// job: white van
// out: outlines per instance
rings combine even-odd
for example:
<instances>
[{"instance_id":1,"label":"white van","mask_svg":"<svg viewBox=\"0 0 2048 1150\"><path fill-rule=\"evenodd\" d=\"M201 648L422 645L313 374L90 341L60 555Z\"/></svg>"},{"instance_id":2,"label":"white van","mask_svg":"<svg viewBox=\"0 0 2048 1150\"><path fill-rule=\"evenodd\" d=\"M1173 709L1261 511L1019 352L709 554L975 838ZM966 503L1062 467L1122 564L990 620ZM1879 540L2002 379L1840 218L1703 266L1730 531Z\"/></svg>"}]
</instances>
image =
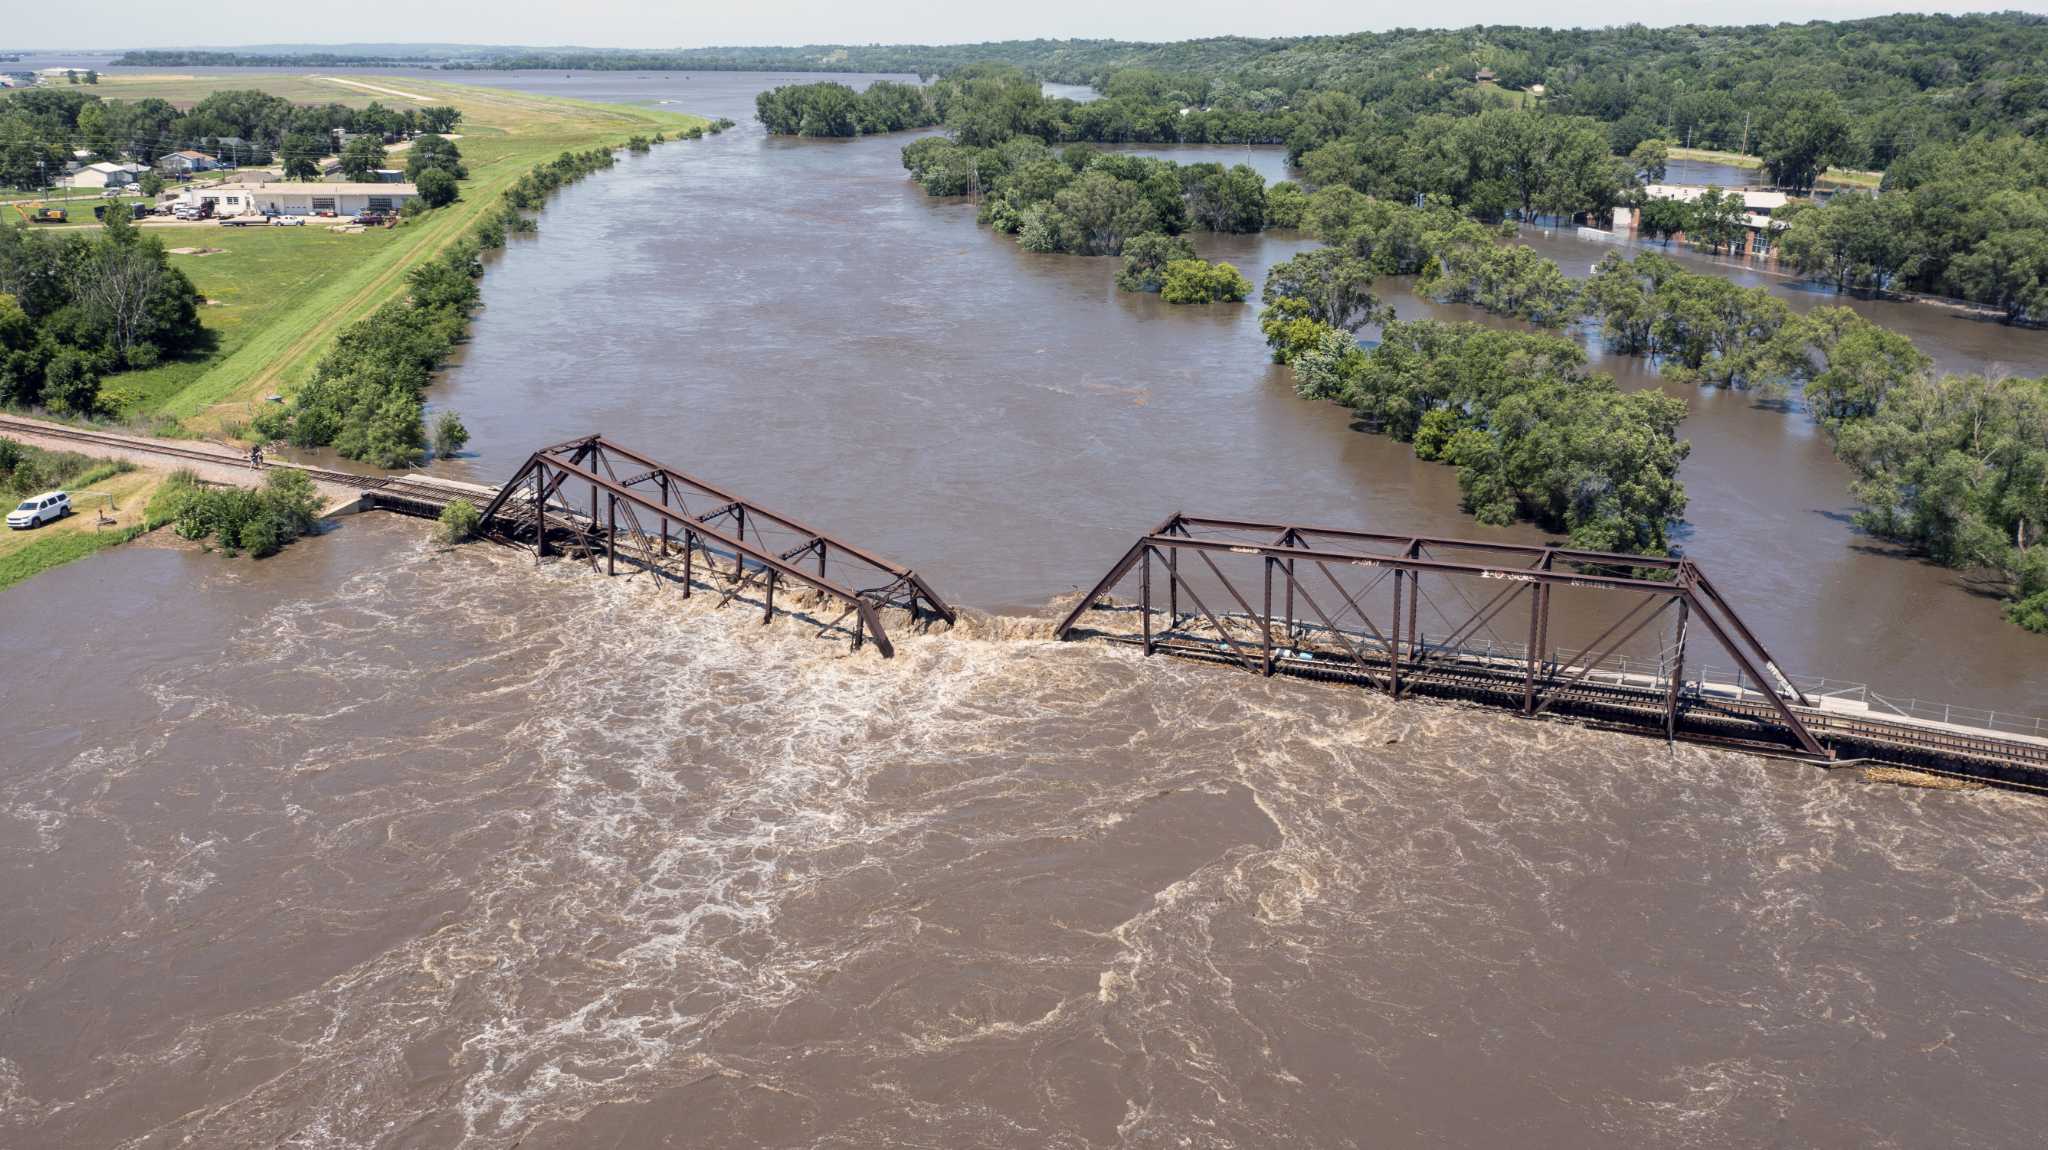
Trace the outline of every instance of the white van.
<instances>
[{"instance_id":1,"label":"white van","mask_svg":"<svg viewBox=\"0 0 2048 1150\"><path fill-rule=\"evenodd\" d=\"M52 491L26 499L7 515L7 527L18 530L36 527L43 523L58 520L71 512L69 494L62 491Z\"/></svg>"}]
</instances>

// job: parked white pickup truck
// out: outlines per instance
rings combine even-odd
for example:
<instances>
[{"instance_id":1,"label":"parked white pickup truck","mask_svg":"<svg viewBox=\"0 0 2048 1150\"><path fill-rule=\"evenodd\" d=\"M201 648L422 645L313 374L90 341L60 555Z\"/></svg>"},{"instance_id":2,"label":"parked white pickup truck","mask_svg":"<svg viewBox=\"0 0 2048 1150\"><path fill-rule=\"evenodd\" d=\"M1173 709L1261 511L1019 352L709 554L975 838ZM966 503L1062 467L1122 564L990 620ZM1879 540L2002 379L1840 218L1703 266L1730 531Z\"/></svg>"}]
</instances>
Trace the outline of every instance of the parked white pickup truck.
<instances>
[{"instance_id":1,"label":"parked white pickup truck","mask_svg":"<svg viewBox=\"0 0 2048 1150\"><path fill-rule=\"evenodd\" d=\"M8 513L6 520L8 527L17 530L33 528L42 524L60 519L69 513L71 509L69 494L63 491L51 491L24 500L13 510Z\"/></svg>"}]
</instances>

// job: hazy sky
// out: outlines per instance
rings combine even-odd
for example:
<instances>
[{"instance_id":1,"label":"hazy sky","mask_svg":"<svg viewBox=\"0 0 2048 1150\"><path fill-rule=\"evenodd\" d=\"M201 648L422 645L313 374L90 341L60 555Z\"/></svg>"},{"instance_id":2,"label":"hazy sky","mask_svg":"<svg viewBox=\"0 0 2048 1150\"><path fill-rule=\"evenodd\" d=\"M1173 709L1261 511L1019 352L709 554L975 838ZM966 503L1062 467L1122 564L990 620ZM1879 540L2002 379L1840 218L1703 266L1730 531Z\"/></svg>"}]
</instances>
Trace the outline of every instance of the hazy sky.
<instances>
[{"instance_id":1,"label":"hazy sky","mask_svg":"<svg viewBox=\"0 0 2048 1150\"><path fill-rule=\"evenodd\" d=\"M167 3L162 0L100 0L89 20L76 5L19 0L0 29L0 47L66 49L291 43L438 42L657 48L702 45L893 42L946 43L1033 37L1102 37L1167 40L1228 34L1270 36L1484 23L1597 26L1628 22L1729 24L1852 18L1898 11L1947 12L2048 9L2048 0L1980 4L1947 0L1684 0L1655 4L1578 0L1542 5L1493 0L1448 0L1427 4L1362 4L1340 0L1042 0L1021 5L960 0L750 0L672 4L629 0L353 0L343 5Z\"/></svg>"}]
</instances>

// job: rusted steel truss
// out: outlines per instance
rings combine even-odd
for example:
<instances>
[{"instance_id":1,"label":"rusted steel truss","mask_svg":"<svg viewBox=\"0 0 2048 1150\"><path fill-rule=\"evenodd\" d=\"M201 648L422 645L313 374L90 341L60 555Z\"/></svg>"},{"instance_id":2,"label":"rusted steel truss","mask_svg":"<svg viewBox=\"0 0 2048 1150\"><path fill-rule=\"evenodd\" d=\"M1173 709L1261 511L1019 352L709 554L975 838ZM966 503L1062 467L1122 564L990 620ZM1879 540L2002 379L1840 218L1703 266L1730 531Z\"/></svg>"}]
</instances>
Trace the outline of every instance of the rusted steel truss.
<instances>
[{"instance_id":1,"label":"rusted steel truss","mask_svg":"<svg viewBox=\"0 0 2048 1150\"><path fill-rule=\"evenodd\" d=\"M855 649L870 639L885 658L894 654L881 614L886 609L906 610L914 617L956 621L955 611L915 572L594 434L535 451L482 512L483 530L506 541L533 545L537 561L553 546L616 575L620 560L678 583L687 598L700 581L721 595L720 607L752 591L759 596L764 622L774 616L778 588L793 588L841 611L822 625L825 631L849 623Z\"/></svg>"},{"instance_id":2,"label":"rusted steel truss","mask_svg":"<svg viewBox=\"0 0 2048 1150\"><path fill-rule=\"evenodd\" d=\"M1283 673L1365 682L1398 697L1416 692L1465 697L1514 707L1528 716L1560 711L1680 737L1778 748L1821 759L1832 758L1793 707L1814 704L1790 681L1704 573L1685 559L1176 515L1140 538L1060 622L1056 637L1098 636L1140 644L1147 656L1159 650L1236 663L1260 675ZM1564 589L1591 589L1621 610L1594 638L1568 653L1554 649L1552 596ZM1687 643L1697 631L1713 642L1737 668L1733 686L1686 679ZM1621 656L1653 623L1671 627L1672 641L1631 667ZM1495 624L1525 623L1525 641L1495 642ZM1420 608L1427 601L1443 628L1425 636ZM1112 625L1137 614L1136 634ZM1126 587L1121 605L1104 598ZM1135 606L1126 585L1136 575Z\"/></svg>"}]
</instances>

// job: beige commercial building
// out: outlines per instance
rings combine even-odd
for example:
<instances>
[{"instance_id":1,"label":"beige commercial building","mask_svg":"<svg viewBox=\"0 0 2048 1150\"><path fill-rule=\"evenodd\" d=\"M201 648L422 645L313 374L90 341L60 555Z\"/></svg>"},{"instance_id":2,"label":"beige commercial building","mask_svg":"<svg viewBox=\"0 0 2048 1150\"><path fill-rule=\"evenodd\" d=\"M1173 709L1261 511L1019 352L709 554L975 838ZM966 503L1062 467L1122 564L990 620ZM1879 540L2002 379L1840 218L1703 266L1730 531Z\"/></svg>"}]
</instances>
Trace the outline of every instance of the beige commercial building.
<instances>
[{"instance_id":1,"label":"beige commercial building","mask_svg":"<svg viewBox=\"0 0 2048 1150\"><path fill-rule=\"evenodd\" d=\"M188 189L180 198L187 202L213 201L215 216L231 216L256 213L277 215L316 216L327 212L337 216L354 216L366 211L394 211L417 192L411 183L262 182L258 183L226 183Z\"/></svg>"}]
</instances>

